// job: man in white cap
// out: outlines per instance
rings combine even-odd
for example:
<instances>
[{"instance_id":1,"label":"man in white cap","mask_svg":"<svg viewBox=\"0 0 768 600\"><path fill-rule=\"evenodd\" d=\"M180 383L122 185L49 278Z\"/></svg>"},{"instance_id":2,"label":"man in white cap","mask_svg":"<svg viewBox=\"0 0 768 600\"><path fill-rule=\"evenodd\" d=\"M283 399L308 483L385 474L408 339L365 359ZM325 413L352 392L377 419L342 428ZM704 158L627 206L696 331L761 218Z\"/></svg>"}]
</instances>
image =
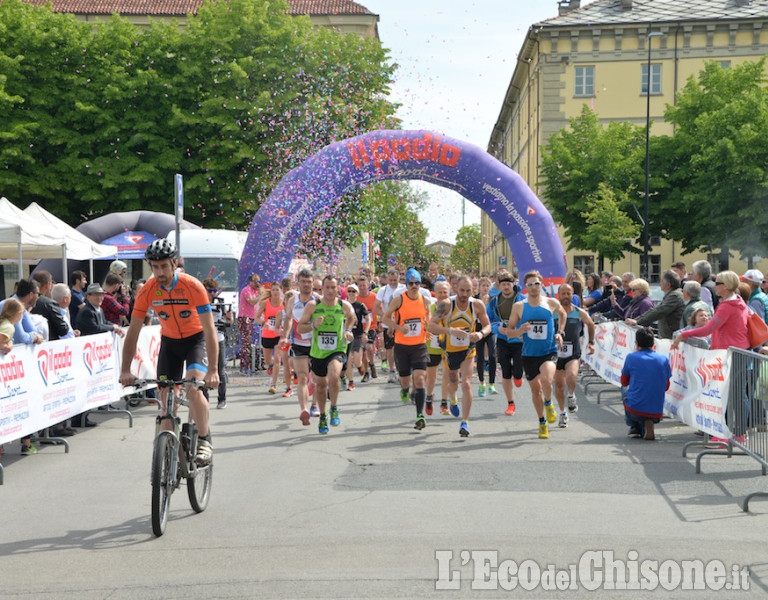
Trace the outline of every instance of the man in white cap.
<instances>
[{"instance_id":1,"label":"man in white cap","mask_svg":"<svg viewBox=\"0 0 768 600\"><path fill-rule=\"evenodd\" d=\"M751 289L751 293L748 304L765 322L768 322L768 295L762 291L761 286L764 280L762 273L756 269L749 269L741 276L741 280L749 284Z\"/></svg>"}]
</instances>

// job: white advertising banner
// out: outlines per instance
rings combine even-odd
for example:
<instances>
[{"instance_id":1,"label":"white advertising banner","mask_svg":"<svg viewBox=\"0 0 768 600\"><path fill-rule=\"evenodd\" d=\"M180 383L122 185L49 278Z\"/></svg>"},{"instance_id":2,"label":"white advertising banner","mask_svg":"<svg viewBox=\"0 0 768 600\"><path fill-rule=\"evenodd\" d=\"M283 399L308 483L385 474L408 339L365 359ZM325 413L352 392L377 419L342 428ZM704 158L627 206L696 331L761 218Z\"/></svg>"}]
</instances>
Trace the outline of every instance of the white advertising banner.
<instances>
[{"instance_id":1,"label":"white advertising banner","mask_svg":"<svg viewBox=\"0 0 768 600\"><path fill-rule=\"evenodd\" d=\"M38 345L15 345L11 352L0 356L0 444L18 439L54 425L83 412L117 401L124 393L118 381L123 340L112 333L101 334L43 343ZM133 372L142 377L154 377L156 361L159 345L159 327L146 327L142 330L132 368Z\"/></svg>"},{"instance_id":2,"label":"white advertising banner","mask_svg":"<svg viewBox=\"0 0 768 600\"><path fill-rule=\"evenodd\" d=\"M729 353L725 350L706 350L682 343L676 351L670 351L671 341L656 338L655 351L669 357L672 370L670 387L665 396L664 415L678 419L690 426L717 437L729 438L730 434L725 422L730 364ZM596 325L594 354L588 356L585 346L582 357L589 366L606 381L620 387L621 373L626 356L635 350L635 329L622 322L609 322Z\"/></svg>"}]
</instances>

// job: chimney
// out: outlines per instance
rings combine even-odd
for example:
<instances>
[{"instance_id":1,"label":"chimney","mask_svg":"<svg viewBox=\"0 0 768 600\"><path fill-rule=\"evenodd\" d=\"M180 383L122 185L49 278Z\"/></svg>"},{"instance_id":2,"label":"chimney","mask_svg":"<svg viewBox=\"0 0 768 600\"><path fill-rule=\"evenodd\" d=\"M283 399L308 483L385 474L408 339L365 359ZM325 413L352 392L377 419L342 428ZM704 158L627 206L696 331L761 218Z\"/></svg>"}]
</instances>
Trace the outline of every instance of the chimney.
<instances>
[{"instance_id":1,"label":"chimney","mask_svg":"<svg viewBox=\"0 0 768 600\"><path fill-rule=\"evenodd\" d=\"M631 0L621 0L621 6L622 10L632 10L633 5L633 1Z\"/></svg>"},{"instance_id":2,"label":"chimney","mask_svg":"<svg viewBox=\"0 0 768 600\"><path fill-rule=\"evenodd\" d=\"M559 16L562 16L572 11L580 8L580 0L560 0L558 3L558 8Z\"/></svg>"}]
</instances>

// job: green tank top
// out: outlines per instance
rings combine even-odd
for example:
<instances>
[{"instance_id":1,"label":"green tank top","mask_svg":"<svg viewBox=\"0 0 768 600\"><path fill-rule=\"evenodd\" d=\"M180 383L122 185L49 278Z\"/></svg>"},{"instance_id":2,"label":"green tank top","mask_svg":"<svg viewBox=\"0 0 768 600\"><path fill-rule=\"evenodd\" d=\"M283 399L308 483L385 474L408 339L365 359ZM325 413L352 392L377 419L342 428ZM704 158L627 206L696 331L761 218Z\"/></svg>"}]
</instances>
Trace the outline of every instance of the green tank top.
<instances>
[{"instance_id":1,"label":"green tank top","mask_svg":"<svg viewBox=\"0 0 768 600\"><path fill-rule=\"evenodd\" d=\"M313 322L318 317L323 316L324 320L321 326L313 331L312 343L309 355L314 358L322 359L339 352L346 352L347 343L344 334L344 325L345 319L343 306L339 300L335 306L330 307L318 301L312 317Z\"/></svg>"}]
</instances>

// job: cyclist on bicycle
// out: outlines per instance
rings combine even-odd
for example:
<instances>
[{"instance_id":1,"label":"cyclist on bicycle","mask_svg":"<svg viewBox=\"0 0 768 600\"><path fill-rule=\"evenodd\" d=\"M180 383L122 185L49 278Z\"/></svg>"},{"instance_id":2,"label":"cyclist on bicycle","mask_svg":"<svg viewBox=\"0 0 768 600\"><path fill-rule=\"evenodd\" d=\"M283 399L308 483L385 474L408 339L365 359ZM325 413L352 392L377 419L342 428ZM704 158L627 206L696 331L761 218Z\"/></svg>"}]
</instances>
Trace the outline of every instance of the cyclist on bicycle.
<instances>
[{"instance_id":1,"label":"cyclist on bicycle","mask_svg":"<svg viewBox=\"0 0 768 600\"><path fill-rule=\"evenodd\" d=\"M136 297L130 325L125 336L121 366L120 383L125 386L135 385L136 379L129 369L136 350L137 341L147 312L150 306L159 318L161 330L161 343L158 356L157 375L172 380L181 380L185 361L187 366L186 379L204 380L206 387L213 389L219 386L217 334L206 290L196 278L176 271L177 253L175 245L165 238L153 241L145 252L145 257L152 270L153 274ZM201 389L189 385L187 392L191 414L199 430L199 441L195 461L202 465L211 463L213 449L210 438L209 425L209 406ZM170 424L162 423L162 429L171 429ZM168 394L167 388L160 393Z\"/></svg>"}]
</instances>

